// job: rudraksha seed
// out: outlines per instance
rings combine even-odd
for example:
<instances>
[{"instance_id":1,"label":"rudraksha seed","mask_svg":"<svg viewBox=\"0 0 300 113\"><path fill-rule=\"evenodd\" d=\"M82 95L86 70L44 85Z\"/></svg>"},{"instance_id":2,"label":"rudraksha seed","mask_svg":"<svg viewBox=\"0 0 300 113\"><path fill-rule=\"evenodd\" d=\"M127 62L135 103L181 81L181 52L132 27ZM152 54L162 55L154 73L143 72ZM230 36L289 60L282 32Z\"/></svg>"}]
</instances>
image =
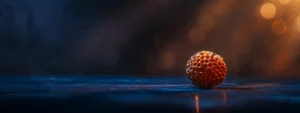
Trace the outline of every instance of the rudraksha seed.
<instances>
[{"instance_id":1,"label":"rudraksha seed","mask_svg":"<svg viewBox=\"0 0 300 113\"><path fill-rule=\"evenodd\" d=\"M224 81L225 78L227 73L227 69L226 64L221 56L217 54L210 51L200 51L191 56L186 65L186 73L187 77L191 80L194 85L199 88L213 88L220 84Z\"/></svg>"}]
</instances>

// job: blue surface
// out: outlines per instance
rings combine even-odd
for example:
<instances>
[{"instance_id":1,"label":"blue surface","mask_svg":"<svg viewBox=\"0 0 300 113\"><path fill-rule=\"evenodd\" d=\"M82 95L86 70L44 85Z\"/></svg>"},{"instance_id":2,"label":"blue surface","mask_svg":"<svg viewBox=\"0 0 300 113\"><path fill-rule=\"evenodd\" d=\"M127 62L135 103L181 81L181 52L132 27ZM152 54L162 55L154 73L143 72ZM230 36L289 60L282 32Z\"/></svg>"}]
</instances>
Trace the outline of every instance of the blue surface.
<instances>
[{"instance_id":1,"label":"blue surface","mask_svg":"<svg viewBox=\"0 0 300 113\"><path fill-rule=\"evenodd\" d=\"M201 89L195 88L187 78L183 76L173 77L146 77L114 76L89 77L83 76L0 76L0 90L1 96L0 101L1 107L0 112L3 113L8 110L11 112L37 112L42 113L49 112L63 112L82 113L93 112L97 113L116 112L127 112L131 113L138 112L144 112L148 113L159 112L191 113L216 112L220 113L227 112L265 112L266 110L274 112L281 112L290 111L288 112L298 111L297 109L300 104L300 86L298 80L268 80L244 78L228 78L220 85L216 88L212 89Z\"/></svg>"}]
</instances>

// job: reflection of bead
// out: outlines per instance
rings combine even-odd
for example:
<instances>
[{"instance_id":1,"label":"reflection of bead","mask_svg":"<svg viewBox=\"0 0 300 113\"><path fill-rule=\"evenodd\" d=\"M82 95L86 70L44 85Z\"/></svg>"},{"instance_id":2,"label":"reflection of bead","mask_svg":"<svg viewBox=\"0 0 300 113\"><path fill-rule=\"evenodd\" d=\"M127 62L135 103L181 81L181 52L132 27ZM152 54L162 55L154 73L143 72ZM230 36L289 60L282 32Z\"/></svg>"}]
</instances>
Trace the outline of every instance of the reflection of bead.
<instances>
[{"instance_id":1,"label":"reflection of bead","mask_svg":"<svg viewBox=\"0 0 300 113\"><path fill-rule=\"evenodd\" d=\"M196 87L201 88L211 88L215 87L221 83L225 78L227 72L227 68L225 63L222 57L212 52L208 51L202 51L195 53L188 61L186 67L186 72L187 76L192 82Z\"/></svg>"}]
</instances>

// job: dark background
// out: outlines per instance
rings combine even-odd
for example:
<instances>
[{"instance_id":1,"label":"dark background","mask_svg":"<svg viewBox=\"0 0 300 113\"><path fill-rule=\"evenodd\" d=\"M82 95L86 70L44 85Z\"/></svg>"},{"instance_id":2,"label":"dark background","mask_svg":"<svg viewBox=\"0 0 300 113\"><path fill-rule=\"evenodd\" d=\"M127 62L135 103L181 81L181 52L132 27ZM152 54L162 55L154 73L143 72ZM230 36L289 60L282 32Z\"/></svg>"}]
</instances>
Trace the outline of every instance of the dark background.
<instances>
[{"instance_id":1,"label":"dark background","mask_svg":"<svg viewBox=\"0 0 300 113\"><path fill-rule=\"evenodd\" d=\"M229 74L234 76L296 77L300 74L299 49L299 32L294 30L295 23L291 22L297 15L298 7L293 2L282 6L278 1L250 0L0 0L0 74L22 75L35 74L67 74L90 75L105 75L109 74L120 75L151 75L156 76L183 75L186 62L191 55L200 50L209 50L221 55L227 64ZM267 2L273 3L277 9L276 15L270 19L264 19L259 12L262 5Z\"/></svg>"}]
</instances>

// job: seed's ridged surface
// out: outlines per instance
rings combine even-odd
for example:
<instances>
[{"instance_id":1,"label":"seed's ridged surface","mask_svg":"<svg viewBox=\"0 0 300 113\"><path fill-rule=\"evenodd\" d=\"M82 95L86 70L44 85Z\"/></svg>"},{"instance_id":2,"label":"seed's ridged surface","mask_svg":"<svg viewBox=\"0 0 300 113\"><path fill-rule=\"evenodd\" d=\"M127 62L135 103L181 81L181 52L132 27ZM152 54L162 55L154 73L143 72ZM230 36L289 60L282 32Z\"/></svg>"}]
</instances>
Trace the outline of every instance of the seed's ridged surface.
<instances>
[{"instance_id":1,"label":"seed's ridged surface","mask_svg":"<svg viewBox=\"0 0 300 113\"><path fill-rule=\"evenodd\" d=\"M186 67L186 73L187 77L191 80L194 85L199 88L212 88L222 83L226 76L227 72L227 68L225 63L222 57L210 51L198 51L200 52L196 52L188 61Z\"/></svg>"}]
</instances>

